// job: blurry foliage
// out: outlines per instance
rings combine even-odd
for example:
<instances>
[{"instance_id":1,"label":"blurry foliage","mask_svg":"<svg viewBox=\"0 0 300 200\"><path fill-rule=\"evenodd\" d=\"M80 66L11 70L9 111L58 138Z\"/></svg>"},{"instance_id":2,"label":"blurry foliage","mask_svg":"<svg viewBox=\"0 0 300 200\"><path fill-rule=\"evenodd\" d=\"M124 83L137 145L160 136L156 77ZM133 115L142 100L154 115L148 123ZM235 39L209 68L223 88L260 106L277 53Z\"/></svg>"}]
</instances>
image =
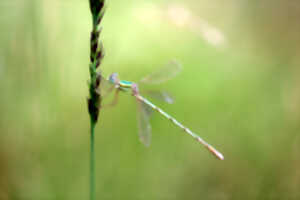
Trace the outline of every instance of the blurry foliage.
<instances>
[{"instance_id":1,"label":"blurry foliage","mask_svg":"<svg viewBox=\"0 0 300 200\"><path fill-rule=\"evenodd\" d=\"M152 118L153 138L151 148L146 148L138 142L134 98L122 94L118 106L102 111L102 122L98 125L96 134L97 164L97 197L104 199L293 199L300 199L299 119L300 95L298 75L299 71L299 31L300 5L298 1L240 1L236 0L212 2L205 0L190 0L178 5L184 6L192 15L200 18L223 33L226 40L225 46L213 46L191 29L180 27L159 17L149 21L147 17L138 15L136 11L142 8L165 10L176 1L108 1L106 15L103 22L103 41L106 48L106 55L103 65L103 73L107 75L116 70L123 79L137 80L174 57L184 65L184 71L176 79L158 87L169 91L177 98L173 106L154 101L172 115L220 149L225 155L225 162L217 161L198 144L156 113ZM88 1L52 0L12 0L0 2L0 87L1 91L0 106L0 199L83 199L88 197L88 153L89 137L86 131L89 127L86 104L89 54L89 34L91 23Z\"/></svg>"}]
</instances>

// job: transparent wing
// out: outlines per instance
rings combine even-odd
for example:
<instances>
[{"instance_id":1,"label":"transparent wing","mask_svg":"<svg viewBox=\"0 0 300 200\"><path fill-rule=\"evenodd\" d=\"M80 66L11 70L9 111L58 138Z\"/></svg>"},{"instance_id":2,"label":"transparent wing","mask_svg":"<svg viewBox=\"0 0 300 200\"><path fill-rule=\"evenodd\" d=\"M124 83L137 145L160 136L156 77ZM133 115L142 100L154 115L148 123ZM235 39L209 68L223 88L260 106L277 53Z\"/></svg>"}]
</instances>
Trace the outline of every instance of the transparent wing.
<instances>
[{"instance_id":1,"label":"transparent wing","mask_svg":"<svg viewBox=\"0 0 300 200\"><path fill-rule=\"evenodd\" d=\"M164 91L155 91L149 90L151 91L146 91L145 94L146 94L152 98L159 100L164 101L167 103L171 104L174 103L174 99L170 96L170 94Z\"/></svg>"},{"instance_id":2,"label":"transparent wing","mask_svg":"<svg viewBox=\"0 0 300 200\"><path fill-rule=\"evenodd\" d=\"M150 145L151 141L151 126L149 122L150 116L153 111L149 106L144 103L140 101L137 101L138 107L138 128L140 141L146 146L148 147Z\"/></svg>"},{"instance_id":3,"label":"transparent wing","mask_svg":"<svg viewBox=\"0 0 300 200\"><path fill-rule=\"evenodd\" d=\"M140 80L141 83L154 84L159 84L163 82L167 81L175 77L182 69L182 67L178 62L174 61L171 61L164 66L164 67L157 71L152 73Z\"/></svg>"},{"instance_id":4,"label":"transparent wing","mask_svg":"<svg viewBox=\"0 0 300 200\"><path fill-rule=\"evenodd\" d=\"M100 90L101 91L99 91L102 97L106 97L108 95L115 89L115 85L113 84L112 83L102 76L101 75L102 79L101 77L100 88L99 86Z\"/></svg>"}]
</instances>

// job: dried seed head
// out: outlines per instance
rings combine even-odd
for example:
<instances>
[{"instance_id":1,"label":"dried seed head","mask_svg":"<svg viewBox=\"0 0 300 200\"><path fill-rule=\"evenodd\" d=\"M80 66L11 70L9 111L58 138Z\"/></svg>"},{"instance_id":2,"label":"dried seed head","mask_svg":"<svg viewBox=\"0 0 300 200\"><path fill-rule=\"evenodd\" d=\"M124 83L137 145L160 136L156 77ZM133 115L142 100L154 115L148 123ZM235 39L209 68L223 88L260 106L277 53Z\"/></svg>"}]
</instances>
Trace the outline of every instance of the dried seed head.
<instances>
[{"instance_id":1,"label":"dried seed head","mask_svg":"<svg viewBox=\"0 0 300 200\"><path fill-rule=\"evenodd\" d=\"M97 41L96 43L91 44L91 51L92 53L96 52L96 51L98 47Z\"/></svg>"},{"instance_id":2,"label":"dried seed head","mask_svg":"<svg viewBox=\"0 0 300 200\"><path fill-rule=\"evenodd\" d=\"M103 18L104 14L104 12L101 12L98 17L97 20L96 24L98 24L96 25L100 24Z\"/></svg>"},{"instance_id":3,"label":"dried seed head","mask_svg":"<svg viewBox=\"0 0 300 200\"><path fill-rule=\"evenodd\" d=\"M101 82L101 75L99 72L97 75L95 85L96 83L95 88L97 89L99 86Z\"/></svg>"},{"instance_id":4,"label":"dried seed head","mask_svg":"<svg viewBox=\"0 0 300 200\"><path fill-rule=\"evenodd\" d=\"M98 101L94 102L96 101L91 98L89 98L88 101L88 109L91 117L94 122L97 122L99 113L99 105L98 107L100 100L99 102L99 98L98 97Z\"/></svg>"},{"instance_id":5,"label":"dried seed head","mask_svg":"<svg viewBox=\"0 0 300 200\"><path fill-rule=\"evenodd\" d=\"M96 71L100 64L103 57L103 47L99 40L101 29L99 25L102 19L104 14L104 10L105 0L89 0L91 13L92 13L93 21L93 29L90 36L91 43L90 44L90 60L91 62L90 67L90 71L91 81L89 86L89 90L90 96L88 100L88 108L91 118L93 122L96 122L98 118L99 110L101 102L101 95L99 89L101 82L101 74Z\"/></svg>"},{"instance_id":6,"label":"dried seed head","mask_svg":"<svg viewBox=\"0 0 300 200\"><path fill-rule=\"evenodd\" d=\"M102 10L104 6L104 0L92 0L88 1L90 2L90 9L93 15L98 15L98 12L99 14Z\"/></svg>"},{"instance_id":7,"label":"dried seed head","mask_svg":"<svg viewBox=\"0 0 300 200\"><path fill-rule=\"evenodd\" d=\"M97 32L92 31L91 34L91 41L98 41L99 35L100 35L100 31L95 31Z\"/></svg>"},{"instance_id":8,"label":"dried seed head","mask_svg":"<svg viewBox=\"0 0 300 200\"><path fill-rule=\"evenodd\" d=\"M102 48L100 51L98 51L96 58L98 60L102 59L104 57L104 53Z\"/></svg>"},{"instance_id":9,"label":"dried seed head","mask_svg":"<svg viewBox=\"0 0 300 200\"><path fill-rule=\"evenodd\" d=\"M96 59L96 69L100 66L101 62L102 61L98 59L97 61Z\"/></svg>"}]
</instances>

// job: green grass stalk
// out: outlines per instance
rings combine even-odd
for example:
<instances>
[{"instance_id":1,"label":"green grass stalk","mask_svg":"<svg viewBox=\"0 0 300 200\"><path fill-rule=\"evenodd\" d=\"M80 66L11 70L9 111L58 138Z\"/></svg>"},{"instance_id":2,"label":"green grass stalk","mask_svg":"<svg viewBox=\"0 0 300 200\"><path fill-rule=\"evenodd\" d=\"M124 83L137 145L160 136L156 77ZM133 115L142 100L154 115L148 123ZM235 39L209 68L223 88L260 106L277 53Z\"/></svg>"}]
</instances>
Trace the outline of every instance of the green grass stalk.
<instances>
[{"instance_id":1,"label":"green grass stalk","mask_svg":"<svg viewBox=\"0 0 300 200\"><path fill-rule=\"evenodd\" d=\"M102 43L99 38L100 38L101 29L100 26L104 13L104 8L105 0L89 0L90 8L92 16L93 23L93 27L91 32L90 41L90 63L89 67L90 77L89 88L88 109L90 117L90 125L91 129L90 136L91 141L90 146L90 200L95 200L96 195L95 184L95 144L94 146L95 140L95 127L98 120L101 103L101 94L99 89L101 82L101 71L102 70L98 69L104 56L103 47Z\"/></svg>"},{"instance_id":2,"label":"green grass stalk","mask_svg":"<svg viewBox=\"0 0 300 200\"><path fill-rule=\"evenodd\" d=\"M96 123L91 122L91 128L90 139L91 143L90 146L90 199L93 200L95 199L95 154L94 141L95 129Z\"/></svg>"}]
</instances>

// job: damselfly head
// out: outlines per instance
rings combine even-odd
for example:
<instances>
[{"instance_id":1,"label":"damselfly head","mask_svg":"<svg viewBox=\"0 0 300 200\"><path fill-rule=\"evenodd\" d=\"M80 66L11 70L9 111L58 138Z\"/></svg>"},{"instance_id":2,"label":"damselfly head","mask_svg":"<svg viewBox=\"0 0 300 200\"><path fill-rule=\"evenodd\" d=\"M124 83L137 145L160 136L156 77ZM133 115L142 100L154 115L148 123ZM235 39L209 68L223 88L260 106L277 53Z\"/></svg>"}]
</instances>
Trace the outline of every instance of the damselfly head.
<instances>
[{"instance_id":1,"label":"damselfly head","mask_svg":"<svg viewBox=\"0 0 300 200\"><path fill-rule=\"evenodd\" d=\"M116 73L112 73L109 77L109 81L113 84L118 84L119 80L118 78L118 74Z\"/></svg>"}]
</instances>

